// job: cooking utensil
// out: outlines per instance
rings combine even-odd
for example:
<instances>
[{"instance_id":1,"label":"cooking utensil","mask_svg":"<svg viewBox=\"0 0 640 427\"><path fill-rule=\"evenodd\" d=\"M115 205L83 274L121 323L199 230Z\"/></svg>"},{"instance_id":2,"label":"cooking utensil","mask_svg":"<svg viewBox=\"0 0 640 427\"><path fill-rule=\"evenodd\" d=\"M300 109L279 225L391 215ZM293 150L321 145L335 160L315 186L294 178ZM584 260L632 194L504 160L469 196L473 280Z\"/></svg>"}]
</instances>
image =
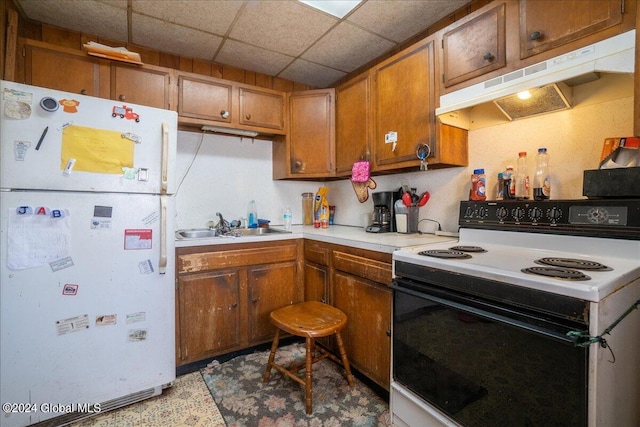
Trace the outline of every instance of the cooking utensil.
<instances>
[{"instance_id":1,"label":"cooking utensil","mask_svg":"<svg viewBox=\"0 0 640 427\"><path fill-rule=\"evenodd\" d=\"M411 193L407 192L405 192L402 196L402 200L405 206L407 207L411 207L413 203Z\"/></svg>"},{"instance_id":2,"label":"cooking utensil","mask_svg":"<svg viewBox=\"0 0 640 427\"><path fill-rule=\"evenodd\" d=\"M420 197L418 202L417 205L419 207L426 205L430 198L430 193L427 191L425 191Z\"/></svg>"}]
</instances>

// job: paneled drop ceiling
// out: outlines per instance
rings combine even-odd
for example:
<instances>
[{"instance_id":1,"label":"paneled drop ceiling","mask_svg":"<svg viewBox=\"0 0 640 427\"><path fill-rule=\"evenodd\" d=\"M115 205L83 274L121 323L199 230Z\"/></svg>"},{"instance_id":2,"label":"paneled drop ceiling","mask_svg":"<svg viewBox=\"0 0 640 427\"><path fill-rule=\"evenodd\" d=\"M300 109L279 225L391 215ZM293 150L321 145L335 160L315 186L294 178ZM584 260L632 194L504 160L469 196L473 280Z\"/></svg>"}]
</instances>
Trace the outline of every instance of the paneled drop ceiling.
<instances>
[{"instance_id":1,"label":"paneled drop ceiling","mask_svg":"<svg viewBox=\"0 0 640 427\"><path fill-rule=\"evenodd\" d=\"M341 19L295 0L13 0L25 18L119 42L137 45L177 55L211 61L286 79L320 88L329 87L346 75L385 53L470 2L470 0L363 0L350 12Z\"/></svg>"}]
</instances>

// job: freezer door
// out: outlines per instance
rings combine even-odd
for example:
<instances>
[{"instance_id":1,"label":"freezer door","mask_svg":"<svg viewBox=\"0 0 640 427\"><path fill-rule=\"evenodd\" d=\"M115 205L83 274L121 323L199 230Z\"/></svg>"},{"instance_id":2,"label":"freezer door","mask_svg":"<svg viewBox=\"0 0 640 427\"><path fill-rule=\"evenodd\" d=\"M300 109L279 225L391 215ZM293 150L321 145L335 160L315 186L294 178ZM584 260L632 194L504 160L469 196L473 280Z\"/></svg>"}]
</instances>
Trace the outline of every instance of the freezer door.
<instances>
[{"instance_id":1,"label":"freezer door","mask_svg":"<svg viewBox=\"0 0 640 427\"><path fill-rule=\"evenodd\" d=\"M175 379L175 287L173 236L162 237L162 230L173 230L174 200L171 196L131 195L108 193L0 192L0 343L0 402L71 405L99 403L170 383ZM2 414L2 426L24 426L63 414L39 411ZM166 260L164 275L159 270L163 256ZM167 245L163 253L160 246L163 240ZM26 268L18 262L32 265Z\"/></svg>"},{"instance_id":2,"label":"freezer door","mask_svg":"<svg viewBox=\"0 0 640 427\"><path fill-rule=\"evenodd\" d=\"M157 194L174 194L175 160L177 133L177 112L69 93L9 82L1 81L2 93L0 121L0 188L15 189L142 193Z\"/></svg>"}]
</instances>

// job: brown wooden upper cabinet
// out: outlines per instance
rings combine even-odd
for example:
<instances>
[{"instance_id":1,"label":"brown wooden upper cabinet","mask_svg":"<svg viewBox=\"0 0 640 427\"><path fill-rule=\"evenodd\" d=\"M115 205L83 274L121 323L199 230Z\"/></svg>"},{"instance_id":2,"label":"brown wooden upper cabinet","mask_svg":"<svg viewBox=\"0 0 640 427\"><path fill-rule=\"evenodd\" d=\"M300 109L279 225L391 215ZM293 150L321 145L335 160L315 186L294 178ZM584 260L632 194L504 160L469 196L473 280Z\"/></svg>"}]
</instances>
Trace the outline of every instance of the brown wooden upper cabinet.
<instances>
[{"instance_id":1,"label":"brown wooden upper cabinet","mask_svg":"<svg viewBox=\"0 0 640 427\"><path fill-rule=\"evenodd\" d=\"M273 146L273 179L300 178L322 178L335 176L335 89L331 88L288 93L287 99L289 119L288 124L288 131L286 137L275 139Z\"/></svg>"},{"instance_id":2,"label":"brown wooden upper cabinet","mask_svg":"<svg viewBox=\"0 0 640 427\"><path fill-rule=\"evenodd\" d=\"M45 44L40 42L22 39L21 42L24 59L24 83L36 86L54 89L83 95L108 97L109 85L109 61L90 57L80 51L62 48L58 49L53 49Z\"/></svg>"},{"instance_id":3,"label":"brown wooden upper cabinet","mask_svg":"<svg viewBox=\"0 0 640 427\"><path fill-rule=\"evenodd\" d=\"M506 66L506 39L505 4L501 3L476 17L446 32L442 37L443 59L443 85L448 87Z\"/></svg>"},{"instance_id":4,"label":"brown wooden upper cabinet","mask_svg":"<svg viewBox=\"0 0 640 427\"><path fill-rule=\"evenodd\" d=\"M520 0L520 53L521 59L527 58L619 24L622 22L625 0L561 0Z\"/></svg>"},{"instance_id":5,"label":"brown wooden upper cabinet","mask_svg":"<svg viewBox=\"0 0 640 427\"><path fill-rule=\"evenodd\" d=\"M284 130L284 110L285 94L281 92L245 86L239 86L239 122L244 125L281 130Z\"/></svg>"},{"instance_id":6,"label":"brown wooden upper cabinet","mask_svg":"<svg viewBox=\"0 0 640 427\"><path fill-rule=\"evenodd\" d=\"M336 88L336 176L350 176L354 162L361 160L371 160L370 147L373 131L370 73L366 72L342 84Z\"/></svg>"},{"instance_id":7,"label":"brown wooden upper cabinet","mask_svg":"<svg viewBox=\"0 0 640 427\"><path fill-rule=\"evenodd\" d=\"M229 81L215 80L201 76L182 75L181 73L178 77L178 115L182 118L189 118L200 119L213 122L232 123L232 101L233 83Z\"/></svg>"},{"instance_id":8,"label":"brown wooden upper cabinet","mask_svg":"<svg viewBox=\"0 0 640 427\"><path fill-rule=\"evenodd\" d=\"M435 104L433 59L434 55L433 48L434 42L431 40L427 42L421 42L397 54L376 66L374 70L376 109L376 128L373 146L374 154L373 170L388 170L412 166L418 163L416 151L420 144L434 145L434 125L435 121L434 108ZM395 134L396 142L389 142Z\"/></svg>"},{"instance_id":9,"label":"brown wooden upper cabinet","mask_svg":"<svg viewBox=\"0 0 640 427\"><path fill-rule=\"evenodd\" d=\"M178 76L177 111L181 124L200 125L212 125L256 131L265 133L284 134L285 120L285 93L279 91L247 85L226 80L190 73L179 72Z\"/></svg>"},{"instance_id":10,"label":"brown wooden upper cabinet","mask_svg":"<svg viewBox=\"0 0 640 427\"><path fill-rule=\"evenodd\" d=\"M111 99L124 103L129 103L138 104L165 109L170 109L171 81L171 72L169 69L152 66L137 66L117 63L113 62L111 65Z\"/></svg>"}]
</instances>

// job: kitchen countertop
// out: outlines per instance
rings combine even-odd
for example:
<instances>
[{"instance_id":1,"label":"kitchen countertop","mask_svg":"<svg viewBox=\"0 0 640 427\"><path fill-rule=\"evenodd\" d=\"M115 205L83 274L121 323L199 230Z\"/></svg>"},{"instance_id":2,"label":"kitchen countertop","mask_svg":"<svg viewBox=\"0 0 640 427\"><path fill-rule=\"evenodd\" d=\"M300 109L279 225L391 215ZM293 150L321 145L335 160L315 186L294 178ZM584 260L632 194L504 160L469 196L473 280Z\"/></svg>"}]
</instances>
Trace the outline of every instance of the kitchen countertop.
<instances>
[{"instance_id":1,"label":"kitchen countertop","mask_svg":"<svg viewBox=\"0 0 640 427\"><path fill-rule=\"evenodd\" d=\"M426 234L380 233L367 233L362 227L333 225L326 229L316 228L311 226L293 225L290 233L277 233L259 236L227 237L198 238L188 239L176 239L175 247L185 247L242 243L249 243L265 241L273 241L302 238L330 243L356 247L369 250L387 253L391 253L399 248L431 244L446 241L458 240L456 236ZM283 230L283 227L277 226L272 228Z\"/></svg>"}]
</instances>

